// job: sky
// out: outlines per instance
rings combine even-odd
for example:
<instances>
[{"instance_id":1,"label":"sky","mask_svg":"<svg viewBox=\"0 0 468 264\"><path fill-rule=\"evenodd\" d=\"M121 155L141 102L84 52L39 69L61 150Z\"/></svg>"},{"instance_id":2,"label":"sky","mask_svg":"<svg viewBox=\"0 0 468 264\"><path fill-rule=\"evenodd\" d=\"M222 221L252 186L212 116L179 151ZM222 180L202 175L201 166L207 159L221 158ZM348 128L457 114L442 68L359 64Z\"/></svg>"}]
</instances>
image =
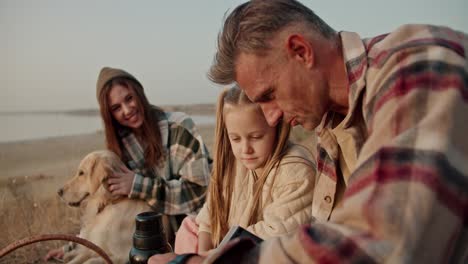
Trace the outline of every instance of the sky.
<instances>
[{"instance_id":1,"label":"sky","mask_svg":"<svg viewBox=\"0 0 468 264\"><path fill-rule=\"evenodd\" d=\"M95 93L95 83L100 69L104 66L122 68L133 74L143 85L150 103L158 105L214 103L222 87L211 83L206 76L216 50L216 38L221 27L225 13L244 1L228 0L167 1L151 0L126 1L122 0L68 0L0 0L0 112L51 110L98 109ZM468 33L468 0L363 0L347 1L325 0L301 0L304 4L313 10L336 30L357 31L363 38L388 32L402 24L411 23L426 23L448 26Z\"/></svg>"}]
</instances>

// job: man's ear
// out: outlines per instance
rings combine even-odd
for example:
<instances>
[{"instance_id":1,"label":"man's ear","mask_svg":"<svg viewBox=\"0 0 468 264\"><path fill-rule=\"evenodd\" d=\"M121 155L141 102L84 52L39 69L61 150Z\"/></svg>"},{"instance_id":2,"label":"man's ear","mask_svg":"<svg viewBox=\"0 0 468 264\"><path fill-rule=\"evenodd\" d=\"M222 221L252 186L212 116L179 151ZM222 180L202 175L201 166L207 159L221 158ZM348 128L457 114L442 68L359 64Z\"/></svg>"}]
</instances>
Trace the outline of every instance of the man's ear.
<instances>
[{"instance_id":1,"label":"man's ear","mask_svg":"<svg viewBox=\"0 0 468 264\"><path fill-rule=\"evenodd\" d=\"M289 35L286 41L286 50L289 56L292 58L302 62L309 68L313 67L315 63L314 49L311 43L306 39L305 39L303 35L297 34Z\"/></svg>"}]
</instances>

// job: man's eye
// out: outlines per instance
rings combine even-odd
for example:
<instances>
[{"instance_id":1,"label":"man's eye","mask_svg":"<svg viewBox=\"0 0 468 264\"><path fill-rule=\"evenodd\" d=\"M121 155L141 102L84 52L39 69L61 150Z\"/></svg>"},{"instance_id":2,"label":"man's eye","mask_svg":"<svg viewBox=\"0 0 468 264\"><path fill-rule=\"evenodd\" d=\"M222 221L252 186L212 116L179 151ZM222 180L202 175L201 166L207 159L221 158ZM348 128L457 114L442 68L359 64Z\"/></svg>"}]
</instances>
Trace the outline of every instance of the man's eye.
<instances>
[{"instance_id":1,"label":"man's eye","mask_svg":"<svg viewBox=\"0 0 468 264\"><path fill-rule=\"evenodd\" d=\"M78 175L80 176L84 175L84 171L80 170L79 169Z\"/></svg>"},{"instance_id":2,"label":"man's eye","mask_svg":"<svg viewBox=\"0 0 468 264\"><path fill-rule=\"evenodd\" d=\"M271 101L274 100L274 94L273 90L271 90L269 91L260 97L258 101L257 99L257 103L266 103Z\"/></svg>"}]
</instances>

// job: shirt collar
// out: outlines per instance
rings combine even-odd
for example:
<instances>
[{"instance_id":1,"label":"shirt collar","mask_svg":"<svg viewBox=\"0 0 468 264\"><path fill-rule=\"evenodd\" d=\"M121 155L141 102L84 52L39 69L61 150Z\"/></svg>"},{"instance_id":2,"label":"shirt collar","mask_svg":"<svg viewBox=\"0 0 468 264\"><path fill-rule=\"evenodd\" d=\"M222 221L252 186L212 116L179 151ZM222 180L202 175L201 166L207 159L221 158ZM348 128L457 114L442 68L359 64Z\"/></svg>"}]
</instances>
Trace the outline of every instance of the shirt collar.
<instances>
[{"instance_id":1,"label":"shirt collar","mask_svg":"<svg viewBox=\"0 0 468 264\"><path fill-rule=\"evenodd\" d=\"M343 121L343 128L349 127L359 102L359 98L363 92L366 85L366 75L368 62L367 61L367 52L364 43L358 34L353 32L347 32L343 31L339 33L341 44L344 63L349 82L347 87L349 104L349 110ZM330 128L333 113L326 113L316 130L320 133L325 128Z\"/></svg>"},{"instance_id":2,"label":"shirt collar","mask_svg":"<svg viewBox=\"0 0 468 264\"><path fill-rule=\"evenodd\" d=\"M344 128L349 127L350 123L359 103L359 98L363 92L366 85L366 75L368 67L367 52L363 41L357 33L349 32L340 32L340 37L342 45L343 58L345 62L345 66L349 83L347 88L348 92L349 108L348 113L344 119Z\"/></svg>"}]
</instances>

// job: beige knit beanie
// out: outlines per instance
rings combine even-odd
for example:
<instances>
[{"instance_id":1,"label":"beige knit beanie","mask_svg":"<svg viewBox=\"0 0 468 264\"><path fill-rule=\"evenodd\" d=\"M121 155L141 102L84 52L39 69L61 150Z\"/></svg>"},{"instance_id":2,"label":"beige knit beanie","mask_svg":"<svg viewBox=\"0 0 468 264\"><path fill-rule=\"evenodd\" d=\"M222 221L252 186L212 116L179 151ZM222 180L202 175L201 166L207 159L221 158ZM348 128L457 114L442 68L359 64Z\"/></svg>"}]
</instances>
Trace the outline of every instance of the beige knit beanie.
<instances>
[{"instance_id":1,"label":"beige knit beanie","mask_svg":"<svg viewBox=\"0 0 468 264\"><path fill-rule=\"evenodd\" d=\"M141 84L134 76L127 72L123 70L115 68L107 67L103 67L100 72L97 80L96 91L96 95L99 102L99 97L101 92L106 84L113 79L118 77L122 77L130 79L134 81L138 84L138 87L134 87L136 88L143 89L143 87Z\"/></svg>"}]
</instances>

